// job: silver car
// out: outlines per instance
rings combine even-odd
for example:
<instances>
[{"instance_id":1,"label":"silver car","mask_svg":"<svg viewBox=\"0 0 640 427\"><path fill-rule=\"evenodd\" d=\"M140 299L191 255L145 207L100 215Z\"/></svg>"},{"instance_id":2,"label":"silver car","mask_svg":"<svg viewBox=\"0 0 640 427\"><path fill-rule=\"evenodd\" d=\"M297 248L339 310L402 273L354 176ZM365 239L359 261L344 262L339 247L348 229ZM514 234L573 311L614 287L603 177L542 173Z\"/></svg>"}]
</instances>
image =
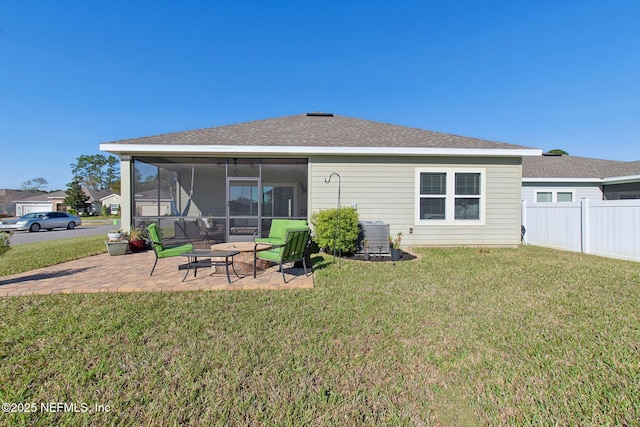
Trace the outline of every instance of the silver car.
<instances>
[{"instance_id":1,"label":"silver car","mask_svg":"<svg viewBox=\"0 0 640 427\"><path fill-rule=\"evenodd\" d=\"M64 212L39 212L27 214L19 218L0 220L0 231L22 231L37 232L43 229L50 231L56 228L74 229L76 226L81 225L81 218Z\"/></svg>"}]
</instances>

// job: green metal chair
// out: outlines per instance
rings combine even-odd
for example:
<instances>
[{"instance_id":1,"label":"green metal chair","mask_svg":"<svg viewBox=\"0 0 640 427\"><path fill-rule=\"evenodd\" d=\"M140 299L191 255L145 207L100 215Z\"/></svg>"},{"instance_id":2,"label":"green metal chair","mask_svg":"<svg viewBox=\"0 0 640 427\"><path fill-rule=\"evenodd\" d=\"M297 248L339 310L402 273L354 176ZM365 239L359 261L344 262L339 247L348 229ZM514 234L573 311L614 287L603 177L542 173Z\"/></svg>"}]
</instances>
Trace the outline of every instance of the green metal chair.
<instances>
[{"instance_id":1,"label":"green metal chair","mask_svg":"<svg viewBox=\"0 0 640 427\"><path fill-rule=\"evenodd\" d=\"M257 263L258 259L274 262L279 264L284 283L287 283L284 272L283 263L287 263L302 260L305 276L308 274L305 258L305 249L308 243L310 232L309 228L298 228L294 229L286 229L285 238L285 243L268 250L258 251L254 247L254 278L256 277Z\"/></svg>"},{"instance_id":2,"label":"green metal chair","mask_svg":"<svg viewBox=\"0 0 640 427\"><path fill-rule=\"evenodd\" d=\"M177 256L183 253L193 251L193 246L191 243L179 245L167 246L163 245L158 228L157 224L151 223L147 228L152 248L154 249L155 259L150 275L150 277L153 273L159 258L165 258Z\"/></svg>"}]
</instances>

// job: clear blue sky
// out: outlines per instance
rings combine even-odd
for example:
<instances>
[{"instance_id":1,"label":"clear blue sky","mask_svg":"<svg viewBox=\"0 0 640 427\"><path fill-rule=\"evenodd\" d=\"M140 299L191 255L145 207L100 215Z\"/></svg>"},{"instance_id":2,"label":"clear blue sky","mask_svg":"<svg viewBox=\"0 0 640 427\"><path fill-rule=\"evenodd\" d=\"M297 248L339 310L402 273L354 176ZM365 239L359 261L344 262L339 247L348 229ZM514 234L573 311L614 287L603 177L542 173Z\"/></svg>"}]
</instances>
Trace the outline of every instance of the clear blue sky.
<instances>
[{"instance_id":1,"label":"clear blue sky","mask_svg":"<svg viewBox=\"0 0 640 427\"><path fill-rule=\"evenodd\" d=\"M316 111L320 111L545 149L561 148L573 155L619 160L640 160L640 2L633 0L439 1L165 1L7 0L0 3L0 142L2 149L0 188L20 188L26 180L42 177L50 182L46 190L64 189L71 179L70 166L81 154L97 154L102 142Z\"/></svg>"}]
</instances>

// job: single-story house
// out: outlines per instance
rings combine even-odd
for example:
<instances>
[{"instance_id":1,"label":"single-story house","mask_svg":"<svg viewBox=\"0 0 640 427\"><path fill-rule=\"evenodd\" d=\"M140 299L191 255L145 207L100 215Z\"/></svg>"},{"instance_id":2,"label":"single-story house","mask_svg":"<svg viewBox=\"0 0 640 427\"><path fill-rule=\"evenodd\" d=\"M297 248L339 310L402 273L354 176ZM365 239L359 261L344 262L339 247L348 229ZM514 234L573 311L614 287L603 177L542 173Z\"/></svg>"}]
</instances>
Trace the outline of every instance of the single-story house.
<instances>
[{"instance_id":1,"label":"single-story house","mask_svg":"<svg viewBox=\"0 0 640 427\"><path fill-rule=\"evenodd\" d=\"M100 150L118 155L121 163L122 223L124 228L153 221L169 228L174 222L204 217L224 224L226 241L251 240L255 232L266 236L273 218L309 219L314 212L338 206L355 207L362 221L382 221L390 226L391 235L403 232L403 245L457 245L514 246L520 243L522 159L527 156L541 156L542 150L527 147L447 134L325 113L308 113L257 121L118 141L100 144ZM149 197L156 197L155 209L138 209L142 192L147 206ZM170 209L162 202L168 198Z\"/></svg>"},{"instance_id":2,"label":"single-story house","mask_svg":"<svg viewBox=\"0 0 640 427\"><path fill-rule=\"evenodd\" d=\"M640 161L631 162L617 161L544 153L543 155L523 158L522 200L528 202L569 202L587 198L596 200L640 199Z\"/></svg>"},{"instance_id":3,"label":"single-story house","mask_svg":"<svg viewBox=\"0 0 640 427\"><path fill-rule=\"evenodd\" d=\"M21 216L31 212L62 211L66 211L67 207L63 204L66 197L66 192L61 190L50 193L45 193L15 201L16 211L16 216ZM111 191L90 189L83 187L82 189L86 196L88 197L86 207L82 213L100 215L102 206L101 199L111 193Z\"/></svg>"},{"instance_id":4,"label":"single-story house","mask_svg":"<svg viewBox=\"0 0 640 427\"><path fill-rule=\"evenodd\" d=\"M134 215L136 217L145 217L179 215L172 210L172 200L168 191L162 190L159 193L155 188L150 190L142 191L134 193L135 210Z\"/></svg>"},{"instance_id":5,"label":"single-story house","mask_svg":"<svg viewBox=\"0 0 640 427\"><path fill-rule=\"evenodd\" d=\"M65 192L61 190L50 193L44 193L16 201L16 216L21 216L33 212L60 211L64 211L65 207L63 202L66 196Z\"/></svg>"},{"instance_id":6,"label":"single-story house","mask_svg":"<svg viewBox=\"0 0 640 427\"><path fill-rule=\"evenodd\" d=\"M0 214L11 216L15 216L16 212L16 201L42 194L45 192L33 190L22 190L4 189L0 189Z\"/></svg>"},{"instance_id":7,"label":"single-story house","mask_svg":"<svg viewBox=\"0 0 640 427\"><path fill-rule=\"evenodd\" d=\"M101 212L103 206L106 206L108 211L109 215L117 215L120 213L121 195L113 193L109 193L99 199Z\"/></svg>"}]
</instances>

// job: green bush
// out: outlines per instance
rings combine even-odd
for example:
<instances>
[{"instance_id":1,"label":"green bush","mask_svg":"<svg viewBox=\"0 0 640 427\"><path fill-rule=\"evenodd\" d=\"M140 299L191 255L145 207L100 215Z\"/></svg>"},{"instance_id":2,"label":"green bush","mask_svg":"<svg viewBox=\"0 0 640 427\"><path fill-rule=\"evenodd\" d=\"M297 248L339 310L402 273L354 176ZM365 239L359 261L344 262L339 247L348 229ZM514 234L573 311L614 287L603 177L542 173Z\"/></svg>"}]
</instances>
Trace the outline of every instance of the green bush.
<instances>
[{"instance_id":1,"label":"green bush","mask_svg":"<svg viewBox=\"0 0 640 427\"><path fill-rule=\"evenodd\" d=\"M11 237L12 233L0 232L0 256L7 252L7 251L12 248L10 246L10 242L9 238Z\"/></svg>"},{"instance_id":2,"label":"green bush","mask_svg":"<svg viewBox=\"0 0 640 427\"><path fill-rule=\"evenodd\" d=\"M311 215L311 222L314 232L314 239L317 244L328 252L333 250L335 241L335 249L344 253L353 253L356 249L356 244L359 234L359 220L357 211L353 208L341 208L339 214L339 228L337 228L338 224L338 213L337 209L322 210Z\"/></svg>"}]
</instances>

